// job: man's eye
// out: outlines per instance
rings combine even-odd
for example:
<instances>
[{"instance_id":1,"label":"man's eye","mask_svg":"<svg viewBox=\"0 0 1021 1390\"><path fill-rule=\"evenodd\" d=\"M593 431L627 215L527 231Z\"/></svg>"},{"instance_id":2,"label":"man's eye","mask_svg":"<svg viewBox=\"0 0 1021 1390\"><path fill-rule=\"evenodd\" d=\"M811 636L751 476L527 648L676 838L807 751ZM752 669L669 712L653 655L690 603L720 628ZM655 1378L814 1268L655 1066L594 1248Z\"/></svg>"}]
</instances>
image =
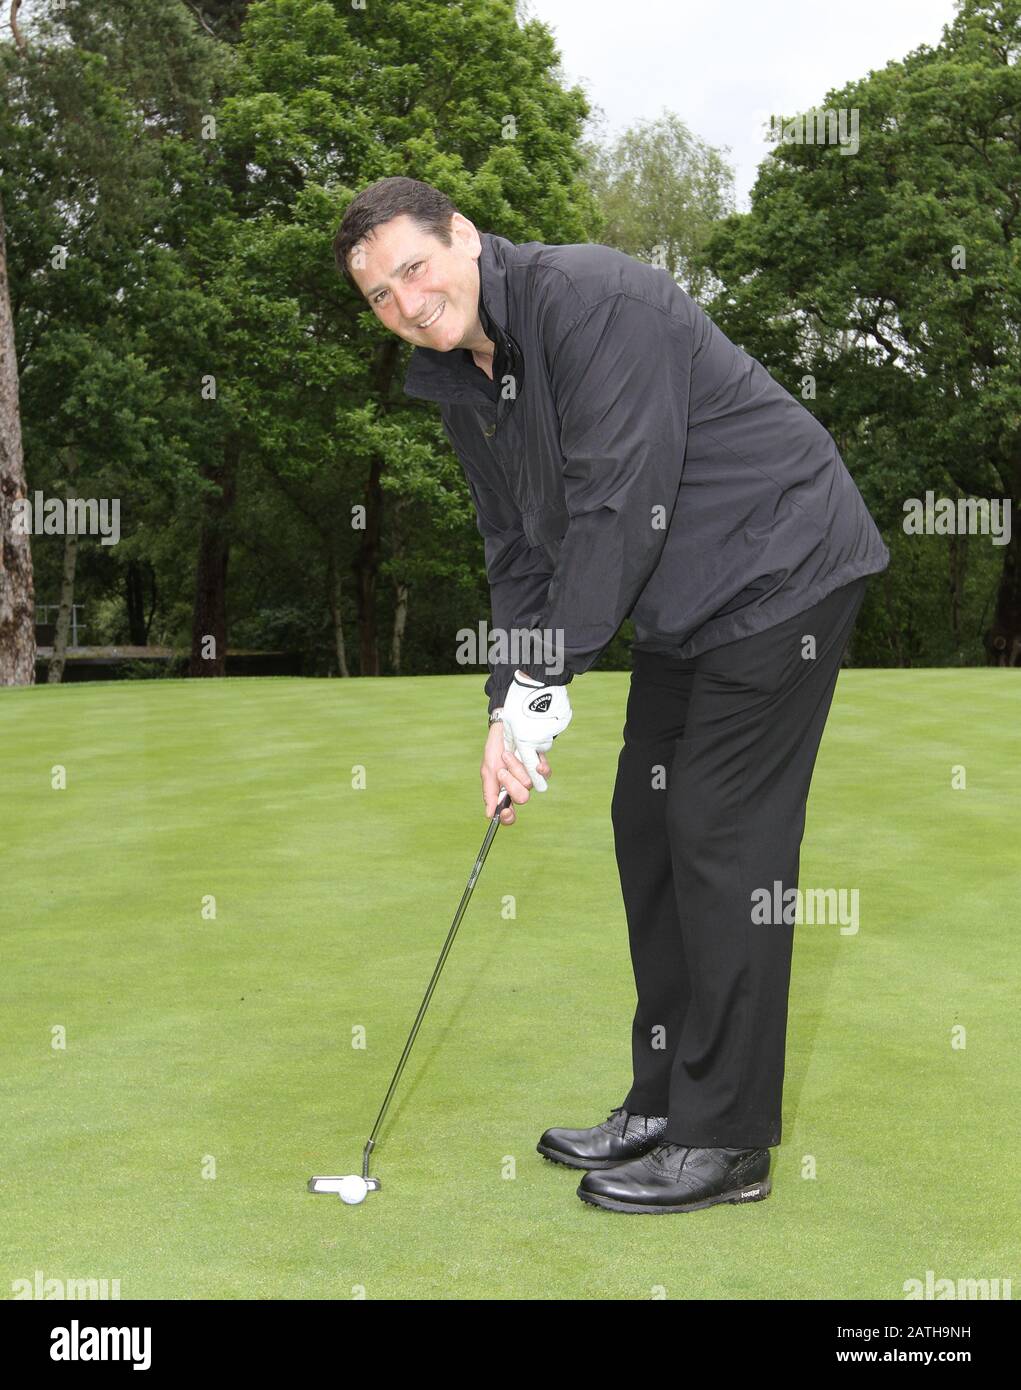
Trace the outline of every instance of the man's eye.
<instances>
[{"instance_id":1,"label":"man's eye","mask_svg":"<svg viewBox=\"0 0 1021 1390\"><path fill-rule=\"evenodd\" d=\"M409 267L407 272L409 275L422 266L425 262L416 262ZM373 304L377 304L382 296L387 292L382 290L373 300Z\"/></svg>"}]
</instances>

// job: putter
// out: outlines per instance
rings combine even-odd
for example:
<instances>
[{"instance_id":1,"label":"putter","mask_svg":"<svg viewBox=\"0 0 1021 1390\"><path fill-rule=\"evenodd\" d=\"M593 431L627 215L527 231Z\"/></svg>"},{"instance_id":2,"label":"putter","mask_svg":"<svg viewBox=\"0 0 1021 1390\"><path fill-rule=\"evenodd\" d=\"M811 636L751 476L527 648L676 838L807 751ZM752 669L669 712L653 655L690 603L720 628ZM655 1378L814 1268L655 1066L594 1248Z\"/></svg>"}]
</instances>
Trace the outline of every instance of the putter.
<instances>
[{"instance_id":1,"label":"putter","mask_svg":"<svg viewBox=\"0 0 1021 1390\"><path fill-rule=\"evenodd\" d=\"M405 1047L364 1150L361 1175L329 1176L313 1176L308 1180L307 1187L309 1192L337 1194L345 1204L357 1204L363 1201L369 1191L378 1191L381 1187L380 1179L368 1176L369 1162L379 1130L401 1075L472 892L500 823L500 814L512 804L509 793L505 788L499 798L481 849L475 863Z\"/></svg>"}]
</instances>

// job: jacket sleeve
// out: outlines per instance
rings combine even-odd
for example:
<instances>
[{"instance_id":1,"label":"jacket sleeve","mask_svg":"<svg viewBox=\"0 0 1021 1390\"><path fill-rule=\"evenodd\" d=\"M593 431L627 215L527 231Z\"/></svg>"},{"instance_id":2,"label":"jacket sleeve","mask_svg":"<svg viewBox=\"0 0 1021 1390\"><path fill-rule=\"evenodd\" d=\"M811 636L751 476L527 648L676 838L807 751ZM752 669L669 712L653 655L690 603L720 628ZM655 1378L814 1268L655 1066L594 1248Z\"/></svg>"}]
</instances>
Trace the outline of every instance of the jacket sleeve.
<instances>
[{"instance_id":1,"label":"jacket sleeve","mask_svg":"<svg viewBox=\"0 0 1021 1390\"><path fill-rule=\"evenodd\" d=\"M615 293L582 313L568 327L554 348L549 371L560 425L560 441L569 524L563 538L545 604L536 621L564 662L560 675L532 663L520 669L549 684L564 684L593 665L635 604L660 559L678 495L686 449L692 351L692 328L660 308L624 293Z\"/></svg>"},{"instance_id":2,"label":"jacket sleeve","mask_svg":"<svg viewBox=\"0 0 1021 1390\"><path fill-rule=\"evenodd\" d=\"M485 564L490 587L493 631L507 635L504 640L509 642L512 629L520 629L523 635L536 626L536 620L546 601L552 570L545 550L531 546L521 527L521 518L513 506L482 479L464 467L466 479L476 508L478 529L484 540ZM490 674L485 686L490 712L502 706L518 663L489 662Z\"/></svg>"}]
</instances>

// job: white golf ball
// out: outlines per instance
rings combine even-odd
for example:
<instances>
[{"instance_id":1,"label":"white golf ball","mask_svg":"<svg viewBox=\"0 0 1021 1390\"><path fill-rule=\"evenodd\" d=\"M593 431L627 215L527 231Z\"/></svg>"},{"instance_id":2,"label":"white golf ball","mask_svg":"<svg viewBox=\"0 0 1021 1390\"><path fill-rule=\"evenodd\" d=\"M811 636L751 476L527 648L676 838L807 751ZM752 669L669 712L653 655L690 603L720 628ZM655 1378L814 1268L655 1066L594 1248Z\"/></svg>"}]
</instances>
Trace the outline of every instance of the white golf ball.
<instances>
[{"instance_id":1,"label":"white golf ball","mask_svg":"<svg viewBox=\"0 0 1021 1390\"><path fill-rule=\"evenodd\" d=\"M361 1176L347 1176L342 1179L338 1186L338 1193L343 1203L351 1205L358 1204L364 1201L368 1190L367 1184Z\"/></svg>"}]
</instances>

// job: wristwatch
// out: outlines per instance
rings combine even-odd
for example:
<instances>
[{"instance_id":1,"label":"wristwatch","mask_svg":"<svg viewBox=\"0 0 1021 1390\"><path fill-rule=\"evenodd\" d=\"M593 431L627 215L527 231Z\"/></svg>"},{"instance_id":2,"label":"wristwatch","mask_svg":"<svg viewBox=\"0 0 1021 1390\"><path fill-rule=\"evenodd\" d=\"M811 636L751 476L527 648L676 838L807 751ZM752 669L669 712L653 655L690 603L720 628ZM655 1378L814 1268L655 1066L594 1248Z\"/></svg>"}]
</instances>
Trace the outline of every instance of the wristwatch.
<instances>
[{"instance_id":1,"label":"wristwatch","mask_svg":"<svg viewBox=\"0 0 1021 1390\"><path fill-rule=\"evenodd\" d=\"M503 716L503 710L502 707L492 711L489 715L488 722L490 727L497 722L502 722Z\"/></svg>"}]
</instances>

